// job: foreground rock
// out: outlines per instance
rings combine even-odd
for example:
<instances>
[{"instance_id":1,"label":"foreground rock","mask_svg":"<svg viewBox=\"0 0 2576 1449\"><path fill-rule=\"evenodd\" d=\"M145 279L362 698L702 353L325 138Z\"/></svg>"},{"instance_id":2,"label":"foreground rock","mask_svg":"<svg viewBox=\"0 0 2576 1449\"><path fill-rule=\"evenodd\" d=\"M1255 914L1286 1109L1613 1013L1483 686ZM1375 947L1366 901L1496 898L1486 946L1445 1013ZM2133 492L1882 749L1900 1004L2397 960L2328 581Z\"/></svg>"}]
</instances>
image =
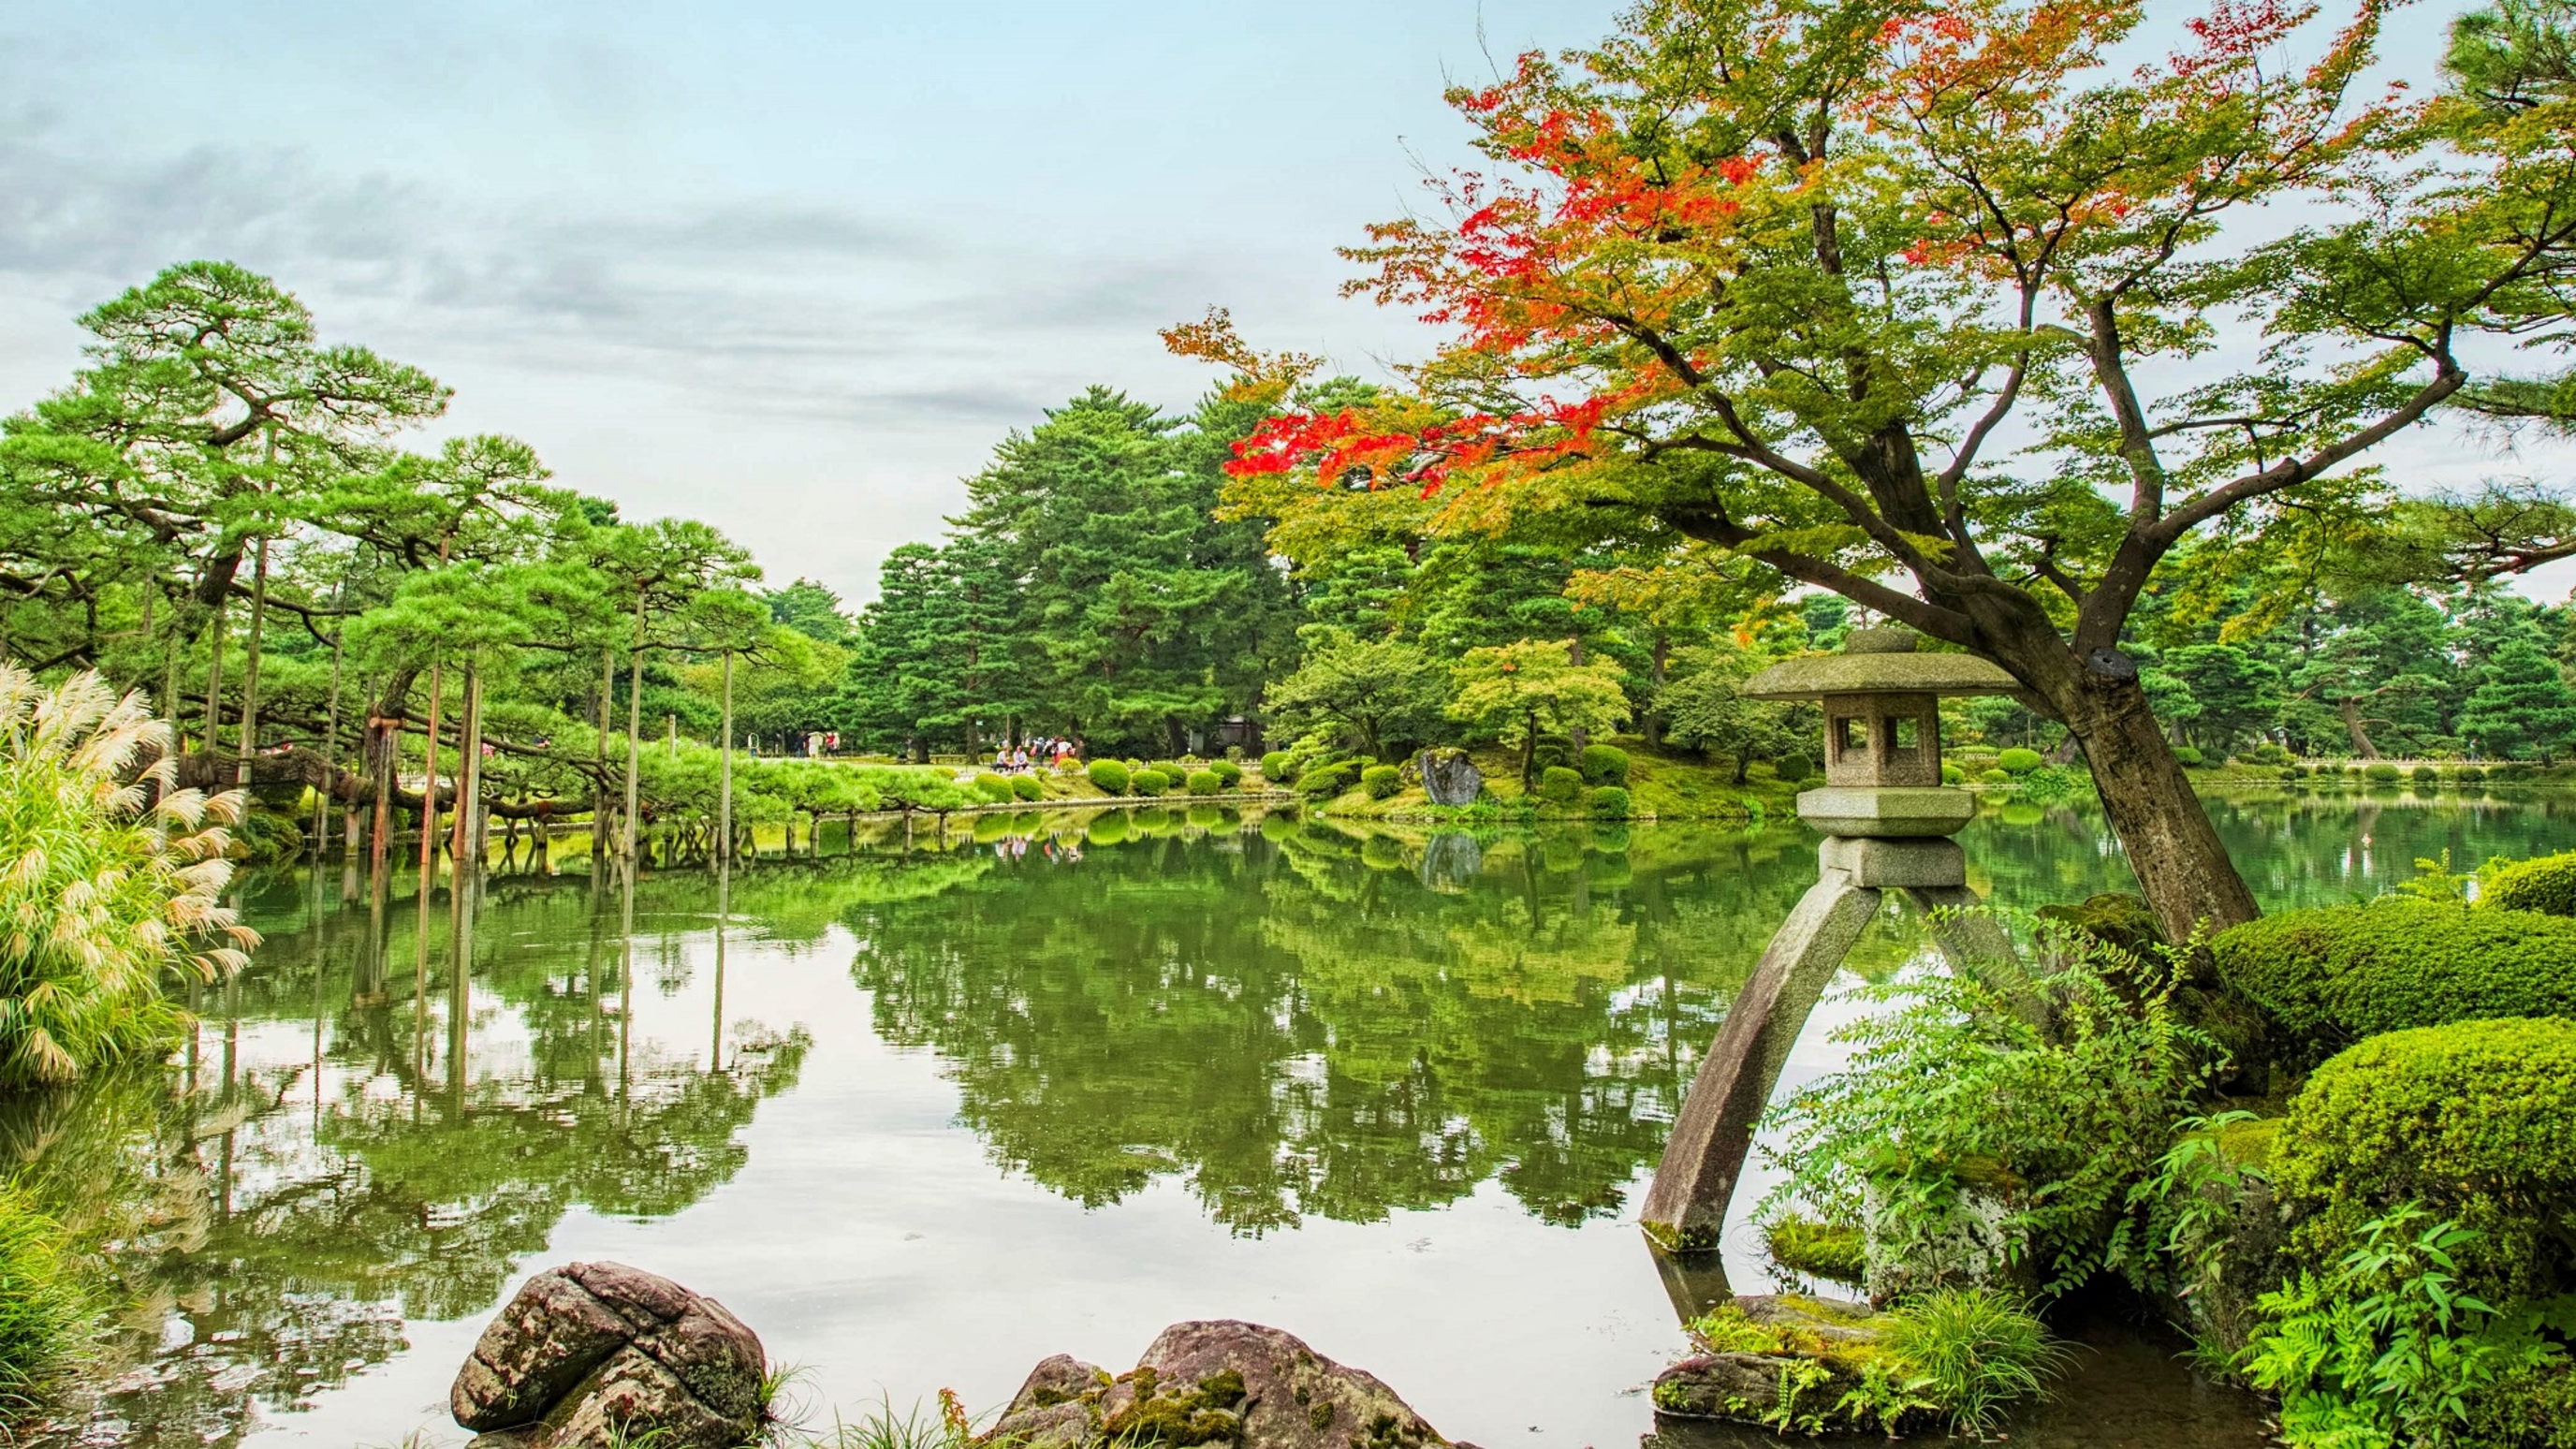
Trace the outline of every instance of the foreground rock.
<instances>
[{"instance_id":1,"label":"foreground rock","mask_svg":"<svg viewBox=\"0 0 2576 1449\"><path fill-rule=\"evenodd\" d=\"M459 1426L481 1432L478 1449L606 1449L650 1436L657 1449L732 1449L755 1440L760 1428L766 1359L758 1337L719 1304L656 1275L614 1263L574 1263L530 1278L485 1331L451 1387L451 1410Z\"/></svg>"},{"instance_id":2,"label":"foreground rock","mask_svg":"<svg viewBox=\"0 0 2576 1449\"><path fill-rule=\"evenodd\" d=\"M1039 1364L982 1443L1026 1449L1078 1449L1101 1444L1240 1445L1250 1449L1423 1449L1448 1443L1378 1378L1323 1357L1291 1334L1236 1320L1175 1323L1158 1336L1134 1369L1120 1376L1061 1354Z\"/></svg>"},{"instance_id":3,"label":"foreground rock","mask_svg":"<svg viewBox=\"0 0 2576 1449\"><path fill-rule=\"evenodd\" d=\"M1879 1338L1872 1310L1865 1305L1795 1295L1737 1297L1720 1317L1714 1351L1689 1357L1661 1372L1652 1385L1651 1400L1658 1414L1676 1418L1722 1420L1799 1433L1878 1432L1894 1436L1897 1424L1867 1422L1847 1396L1860 1387Z\"/></svg>"},{"instance_id":4,"label":"foreground rock","mask_svg":"<svg viewBox=\"0 0 2576 1449\"><path fill-rule=\"evenodd\" d=\"M1418 757L1418 769L1429 803L1442 806L1461 806L1473 804L1483 789L1483 777L1464 749L1425 749Z\"/></svg>"}]
</instances>

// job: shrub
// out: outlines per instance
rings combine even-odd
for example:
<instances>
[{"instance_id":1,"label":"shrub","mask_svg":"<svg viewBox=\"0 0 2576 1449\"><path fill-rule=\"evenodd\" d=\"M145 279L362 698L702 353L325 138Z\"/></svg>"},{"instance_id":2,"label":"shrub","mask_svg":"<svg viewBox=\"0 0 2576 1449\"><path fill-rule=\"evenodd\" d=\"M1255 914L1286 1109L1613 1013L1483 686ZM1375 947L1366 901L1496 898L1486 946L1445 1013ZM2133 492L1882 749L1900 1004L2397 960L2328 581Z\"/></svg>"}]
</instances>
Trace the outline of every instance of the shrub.
<instances>
[{"instance_id":1,"label":"shrub","mask_svg":"<svg viewBox=\"0 0 2576 1449\"><path fill-rule=\"evenodd\" d=\"M1994 785L2011 783L2014 778L2009 772L1999 768L1989 768L1981 773L1978 778L1980 783Z\"/></svg>"},{"instance_id":2,"label":"shrub","mask_svg":"<svg viewBox=\"0 0 2576 1449\"><path fill-rule=\"evenodd\" d=\"M2453 781L2463 784L2473 784L2482 783L2486 778L2486 771L2475 764L2465 764L2455 768L2452 773Z\"/></svg>"},{"instance_id":3,"label":"shrub","mask_svg":"<svg viewBox=\"0 0 2576 1449\"><path fill-rule=\"evenodd\" d=\"M231 876L226 825L242 817L243 796L174 789L166 726L150 716L139 693L118 698L91 672L47 690L15 666L0 663L0 862L0 919L22 923L0 946L0 1085L66 1081L105 1061L154 1052L175 1037L183 1018L160 990L165 970L209 981L239 968L259 938L218 902ZM158 807L143 804L147 785L164 792ZM146 755L158 757L136 780L136 766Z\"/></svg>"},{"instance_id":4,"label":"shrub","mask_svg":"<svg viewBox=\"0 0 2576 1449\"><path fill-rule=\"evenodd\" d=\"M2015 747L2002 750L1997 757L1997 766L2010 775L2023 775L2040 768L2045 761L2037 751L2025 748Z\"/></svg>"},{"instance_id":5,"label":"shrub","mask_svg":"<svg viewBox=\"0 0 2576 1449\"><path fill-rule=\"evenodd\" d=\"M1095 787L1111 795L1124 795L1132 785L1132 776L1124 764L1114 760L1096 760L1087 767L1087 777Z\"/></svg>"},{"instance_id":6,"label":"shrub","mask_svg":"<svg viewBox=\"0 0 2576 1449\"><path fill-rule=\"evenodd\" d=\"M1629 791L1619 786L1601 786L1590 791L1587 801L1589 812L1594 817L1608 819L1626 819L1632 812L1632 803Z\"/></svg>"},{"instance_id":7,"label":"shrub","mask_svg":"<svg viewBox=\"0 0 2576 1449\"><path fill-rule=\"evenodd\" d=\"M2479 906L2539 912L2560 917L2576 917L2576 852L2567 852L2497 867L2481 875Z\"/></svg>"},{"instance_id":8,"label":"shrub","mask_svg":"<svg viewBox=\"0 0 2576 1449\"><path fill-rule=\"evenodd\" d=\"M1397 793L1402 787L1400 767L1389 765L1370 765L1361 771L1361 785L1372 799L1385 799Z\"/></svg>"},{"instance_id":9,"label":"shrub","mask_svg":"<svg viewBox=\"0 0 2576 1449\"><path fill-rule=\"evenodd\" d=\"M2272 1173L2298 1262L2322 1272L2364 1241L2365 1225L2403 1204L2421 1203L2433 1219L2454 1221L2478 1237L2458 1250L2461 1272L2469 1288L2498 1303L2569 1287L2570 1244L2561 1236L2566 1203L2576 1199L2576 1020L2502 1019L2393 1032L2366 1040L2324 1063L2292 1103L2274 1146Z\"/></svg>"},{"instance_id":10,"label":"shrub","mask_svg":"<svg viewBox=\"0 0 2576 1449\"><path fill-rule=\"evenodd\" d=\"M1625 751L1613 746L1596 744L1587 746L1579 753L1578 766L1585 783L1596 786L1626 786L1631 762Z\"/></svg>"},{"instance_id":11,"label":"shrub","mask_svg":"<svg viewBox=\"0 0 2576 1449\"><path fill-rule=\"evenodd\" d=\"M2280 768L2279 773L2279 778L2286 782L2291 782L2305 779L2309 772L2302 766L2293 764Z\"/></svg>"},{"instance_id":12,"label":"shrub","mask_svg":"<svg viewBox=\"0 0 2576 1449\"><path fill-rule=\"evenodd\" d=\"M1774 764L1775 778L1785 783L1795 784L1805 780L1814 773L1815 768L1811 759L1802 752L1791 752L1780 757Z\"/></svg>"},{"instance_id":13,"label":"shrub","mask_svg":"<svg viewBox=\"0 0 2576 1449\"><path fill-rule=\"evenodd\" d=\"M2427 785L2438 784L2442 778L2442 771L2436 766L2429 764L2415 766L2411 773L2411 780L2418 785Z\"/></svg>"},{"instance_id":14,"label":"shrub","mask_svg":"<svg viewBox=\"0 0 2576 1449\"><path fill-rule=\"evenodd\" d=\"M1130 777L1131 789L1139 796L1158 796L1169 790L1174 784L1173 778L1160 768L1149 767L1132 773Z\"/></svg>"},{"instance_id":15,"label":"shrub","mask_svg":"<svg viewBox=\"0 0 2576 1449\"><path fill-rule=\"evenodd\" d=\"M973 791L980 800L996 803L1014 798L1014 791L1009 778L1000 774L988 771L975 774L972 784Z\"/></svg>"},{"instance_id":16,"label":"shrub","mask_svg":"<svg viewBox=\"0 0 2576 1449\"><path fill-rule=\"evenodd\" d=\"M1022 801L1038 801L1044 797L1043 783L1033 774L1024 773L1009 778L1013 796Z\"/></svg>"},{"instance_id":17,"label":"shrub","mask_svg":"<svg viewBox=\"0 0 2576 1449\"><path fill-rule=\"evenodd\" d=\"M1298 788L1311 797L1321 799L1335 798L1349 791L1358 780L1358 767L1350 761L1341 761L1308 769L1301 776Z\"/></svg>"},{"instance_id":18,"label":"shrub","mask_svg":"<svg viewBox=\"0 0 2576 1449\"><path fill-rule=\"evenodd\" d=\"M2402 773L2399 767L2391 763L2381 761L2369 764L2363 771L2366 780L2375 784L2395 784L2401 779Z\"/></svg>"},{"instance_id":19,"label":"shrub","mask_svg":"<svg viewBox=\"0 0 2576 1449\"><path fill-rule=\"evenodd\" d=\"M2576 1014L2576 921L2522 910L2393 899L2368 904L2282 912L2223 931L2211 944L2224 983L2259 1005L2310 1059L2361 1038L2386 1032L2482 1019Z\"/></svg>"},{"instance_id":20,"label":"shrub","mask_svg":"<svg viewBox=\"0 0 2576 1449\"><path fill-rule=\"evenodd\" d=\"M1570 805L1578 798L1583 787L1583 777L1579 771L1563 766L1549 766L1541 774L1537 792L1541 798L1560 805Z\"/></svg>"},{"instance_id":21,"label":"shrub","mask_svg":"<svg viewBox=\"0 0 2576 1449\"><path fill-rule=\"evenodd\" d=\"M1959 785L1967 782L1967 774L1963 767L1956 762L1944 761L1941 768L1941 777L1944 785Z\"/></svg>"},{"instance_id":22,"label":"shrub","mask_svg":"<svg viewBox=\"0 0 2576 1449\"><path fill-rule=\"evenodd\" d=\"M2186 767L2195 768L2202 767L2205 763L2205 756L2200 750L2191 746L2185 745L2174 748L2174 754L2178 762Z\"/></svg>"},{"instance_id":23,"label":"shrub","mask_svg":"<svg viewBox=\"0 0 2576 1449\"><path fill-rule=\"evenodd\" d=\"M2277 742L2265 742L2258 745L2248 757L2253 764L2276 766L2289 763L2292 759L2290 752Z\"/></svg>"},{"instance_id":24,"label":"shrub","mask_svg":"<svg viewBox=\"0 0 2576 1449\"><path fill-rule=\"evenodd\" d=\"M83 1334L90 1306L65 1260L62 1230L15 1186L0 1183L0 1402L21 1406L60 1368Z\"/></svg>"},{"instance_id":25,"label":"shrub","mask_svg":"<svg viewBox=\"0 0 2576 1449\"><path fill-rule=\"evenodd\" d=\"M1184 786L1188 794L1195 796L1212 796L1220 792L1224 781L1214 770L1201 769L1190 772L1185 778Z\"/></svg>"},{"instance_id":26,"label":"shrub","mask_svg":"<svg viewBox=\"0 0 2576 1449\"><path fill-rule=\"evenodd\" d=\"M1288 752L1275 750L1265 753L1261 758L1260 767L1265 780L1274 784L1292 784L1294 779L1292 758Z\"/></svg>"},{"instance_id":27,"label":"shrub","mask_svg":"<svg viewBox=\"0 0 2576 1449\"><path fill-rule=\"evenodd\" d=\"M1239 764L1229 759L1214 761L1209 766L1210 770L1218 776L1223 789L1230 791L1238 787L1245 772Z\"/></svg>"}]
</instances>

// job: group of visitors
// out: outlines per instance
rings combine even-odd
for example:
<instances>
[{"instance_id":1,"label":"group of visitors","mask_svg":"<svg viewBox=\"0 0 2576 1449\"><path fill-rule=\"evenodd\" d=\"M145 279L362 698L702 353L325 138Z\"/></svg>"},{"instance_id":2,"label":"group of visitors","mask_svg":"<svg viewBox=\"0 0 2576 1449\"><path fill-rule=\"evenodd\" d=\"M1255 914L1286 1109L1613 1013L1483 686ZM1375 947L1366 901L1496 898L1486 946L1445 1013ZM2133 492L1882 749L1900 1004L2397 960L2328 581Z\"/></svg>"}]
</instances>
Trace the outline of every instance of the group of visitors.
<instances>
[{"instance_id":1,"label":"group of visitors","mask_svg":"<svg viewBox=\"0 0 2576 1449\"><path fill-rule=\"evenodd\" d=\"M1065 768L1068 762L1078 758L1079 748L1072 740L1062 737L1041 736L1032 738L1017 746L1005 744L997 748L992 769L1003 774L1026 773L1039 766L1049 765L1058 770Z\"/></svg>"}]
</instances>

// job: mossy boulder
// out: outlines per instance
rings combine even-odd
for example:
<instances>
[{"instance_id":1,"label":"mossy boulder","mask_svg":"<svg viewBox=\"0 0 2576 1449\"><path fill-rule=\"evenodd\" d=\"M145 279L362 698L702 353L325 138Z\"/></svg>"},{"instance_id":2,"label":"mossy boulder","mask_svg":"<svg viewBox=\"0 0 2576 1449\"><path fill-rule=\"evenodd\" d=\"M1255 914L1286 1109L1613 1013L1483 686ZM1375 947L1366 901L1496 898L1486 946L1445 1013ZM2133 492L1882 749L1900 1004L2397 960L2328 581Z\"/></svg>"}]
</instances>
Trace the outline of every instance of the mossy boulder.
<instances>
[{"instance_id":1,"label":"mossy boulder","mask_svg":"<svg viewBox=\"0 0 2576 1449\"><path fill-rule=\"evenodd\" d=\"M1079 1449L1100 1445L1242 1445L1252 1449L1424 1449L1449 1443L1375 1376L1334 1362L1283 1331L1235 1320L1176 1323L1158 1336L1135 1368L1119 1376L1059 1354L1037 1366L997 1423L976 1443L1017 1449Z\"/></svg>"},{"instance_id":2,"label":"mossy boulder","mask_svg":"<svg viewBox=\"0 0 2576 1449\"><path fill-rule=\"evenodd\" d=\"M470 1431L510 1431L530 1449L600 1449L645 1438L671 1449L731 1449L758 1436L767 1363L759 1339L720 1305L655 1274L613 1263L574 1263L532 1277L486 1328L450 1388L455 1422Z\"/></svg>"},{"instance_id":3,"label":"mossy boulder","mask_svg":"<svg viewBox=\"0 0 2576 1449\"><path fill-rule=\"evenodd\" d=\"M1864 1305L1794 1294L1739 1297L1691 1323L1692 1335L1703 1351L1666 1368L1654 1381L1650 1393L1653 1409L1661 1417L1726 1421L1803 1434L1887 1430L1884 1426L1857 1421L1845 1405L1873 1364L1884 1359L1876 1313Z\"/></svg>"}]
</instances>

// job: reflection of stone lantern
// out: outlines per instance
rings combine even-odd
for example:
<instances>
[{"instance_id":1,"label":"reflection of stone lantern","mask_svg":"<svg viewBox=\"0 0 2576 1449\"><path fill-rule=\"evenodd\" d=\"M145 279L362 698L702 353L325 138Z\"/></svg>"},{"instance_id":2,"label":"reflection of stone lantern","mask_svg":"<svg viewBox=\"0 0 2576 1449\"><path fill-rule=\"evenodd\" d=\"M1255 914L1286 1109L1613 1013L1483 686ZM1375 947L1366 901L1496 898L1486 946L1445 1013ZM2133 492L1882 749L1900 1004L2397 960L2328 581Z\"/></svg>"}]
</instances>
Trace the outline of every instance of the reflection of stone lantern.
<instances>
[{"instance_id":1,"label":"reflection of stone lantern","mask_svg":"<svg viewBox=\"0 0 2576 1449\"><path fill-rule=\"evenodd\" d=\"M1792 659L1751 678L1740 691L1748 699L1820 701L1826 719L1825 784L1798 796L1798 815L1823 833L1818 882L1798 903L1731 1004L1720 1033L1700 1066L1657 1170L1642 1216L1651 1234L1668 1247L1714 1248L1754 1131L1793 1045L1822 991L1881 904L1882 890L1899 889L1926 911L1979 903L1966 884L1964 853L1950 837L1976 814L1973 796L1941 785L1938 698L2009 693L2021 687L2005 670L1975 655L1916 653L1914 635L1899 629L1854 630L1841 654ZM1935 927L1951 960L2002 959L2009 948L1990 921L1953 915Z\"/></svg>"}]
</instances>

